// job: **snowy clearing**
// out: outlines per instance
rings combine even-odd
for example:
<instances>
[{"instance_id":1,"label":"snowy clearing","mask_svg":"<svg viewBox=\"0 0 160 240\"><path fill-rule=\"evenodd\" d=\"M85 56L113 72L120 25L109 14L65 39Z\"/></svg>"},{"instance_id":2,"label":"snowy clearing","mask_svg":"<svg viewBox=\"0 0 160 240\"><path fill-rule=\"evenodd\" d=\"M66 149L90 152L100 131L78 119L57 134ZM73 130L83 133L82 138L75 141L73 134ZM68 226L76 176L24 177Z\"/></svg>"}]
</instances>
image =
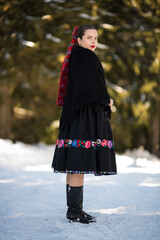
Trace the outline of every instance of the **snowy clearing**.
<instances>
[{"instance_id":1,"label":"snowy clearing","mask_svg":"<svg viewBox=\"0 0 160 240\"><path fill-rule=\"evenodd\" d=\"M79 239L86 240L90 239L95 240L105 240L109 239L114 240L159 240L160 230L160 160L143 149L136 149L132 151L126 151L124 155L116 154L117 166L118 175L103 176L85 175L84 194L84 210L89 213L97 217L97 222L89 224L69 223L65 216L67 208L66 206L65 183L66 174L60 173L54 174L51 168L52 159L55 146L48 146L41 143L34 145L29 145L19 142L14 144L9 140L4 140L0 139L0 235L1 240L50 240Z\"/></svg>"}]
</instances>

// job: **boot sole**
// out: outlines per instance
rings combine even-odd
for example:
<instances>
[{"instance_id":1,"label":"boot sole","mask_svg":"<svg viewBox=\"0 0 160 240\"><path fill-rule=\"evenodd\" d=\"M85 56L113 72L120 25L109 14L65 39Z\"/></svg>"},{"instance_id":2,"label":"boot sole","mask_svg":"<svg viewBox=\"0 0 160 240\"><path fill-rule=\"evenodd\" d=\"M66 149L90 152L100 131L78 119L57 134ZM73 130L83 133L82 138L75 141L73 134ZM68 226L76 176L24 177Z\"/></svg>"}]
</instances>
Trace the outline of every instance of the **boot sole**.
<instances>
[{"instance_id":1,"label":"boot sole","mask_svg":"<svg viewBox=\"0 0 160 240\"><path fill-rule=\"evenodd\" d=\"M96 219L88 220L89 221L84 221L78 218L68 218L67 216L67 218L69 221L69 223L76 222L85 223L83 224L88 224L94 222L96 222Z\"/></svg>"}]
</instances>

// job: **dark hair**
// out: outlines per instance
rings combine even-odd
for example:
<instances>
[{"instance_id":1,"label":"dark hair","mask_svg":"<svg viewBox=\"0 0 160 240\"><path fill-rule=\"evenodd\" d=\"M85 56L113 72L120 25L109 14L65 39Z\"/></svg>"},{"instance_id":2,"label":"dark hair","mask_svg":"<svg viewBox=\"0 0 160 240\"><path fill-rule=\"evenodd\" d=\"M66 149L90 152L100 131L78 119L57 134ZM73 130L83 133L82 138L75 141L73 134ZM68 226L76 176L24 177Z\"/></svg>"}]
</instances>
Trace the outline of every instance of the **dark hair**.
<instances>
[{"instance_id":1,"label":"dark hair","mask_svg":"<svg viewBox=\"0 0 160 240\"><path fill-rule=\"evenodd\" d=\"M95 29L96 31L96 29L93 25L87 24L85 25L81 25L80 28L79 26L77 31L76 38L80 37L78 38L82 39L83 35L85 34L85 30L91 29Z\"/></svg>"}]
</instances>

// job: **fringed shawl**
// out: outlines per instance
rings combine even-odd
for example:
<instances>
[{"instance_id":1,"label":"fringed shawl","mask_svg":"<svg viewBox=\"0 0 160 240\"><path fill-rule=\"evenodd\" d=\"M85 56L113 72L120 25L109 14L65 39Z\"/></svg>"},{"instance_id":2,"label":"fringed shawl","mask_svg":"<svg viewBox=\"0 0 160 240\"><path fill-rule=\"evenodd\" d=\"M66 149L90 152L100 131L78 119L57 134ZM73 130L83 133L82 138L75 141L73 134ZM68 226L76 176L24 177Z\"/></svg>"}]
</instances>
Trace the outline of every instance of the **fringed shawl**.
<instances>
[{"instance_id":1,"label":"fringed shawl","mask_svg":"<svg viewBox=\"0 0 160 240\"><path fill-rule=\"evenodd\" d=\"M111 118L110 113L111 115L111 110L109 105L110 101L110 97L108 93L105 81L104 71L101 63L99 59L95 53L91 50L82 47L78 45L72 50L69 65L69 71L67 88L66 93L64 100L63 108L60 121L60 129L66 126L66 124L69 124L76 111L89 105L95 103L100 103L104 105L106 111L109 118Z\"/></svg>"}]
</instances>

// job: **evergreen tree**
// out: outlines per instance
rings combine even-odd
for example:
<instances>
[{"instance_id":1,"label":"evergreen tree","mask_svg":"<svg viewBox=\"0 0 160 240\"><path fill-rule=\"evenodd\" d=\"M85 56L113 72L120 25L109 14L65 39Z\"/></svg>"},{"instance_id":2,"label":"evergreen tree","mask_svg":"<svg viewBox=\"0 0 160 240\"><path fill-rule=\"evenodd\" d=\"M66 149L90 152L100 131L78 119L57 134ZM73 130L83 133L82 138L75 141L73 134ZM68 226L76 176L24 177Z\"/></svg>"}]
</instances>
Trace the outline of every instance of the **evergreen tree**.
<instances>
[{"instance_id":1,"label":"evergreen tree","mask_svg":"<svg viewBox=\"0 0 160 240\"><path fill-rule=\"evenodd\" d=\"M105 72L109 92L114 101L115 105L113 109L111 124L113 128L113 132L116 150L121 152L128 148L135 148L141 145L157 155L160 154L159 146L160 142L160 78L160 0L148 0L140 1L136 0L98 1L60 1L38 0L33 1L29 0L0 1L0 106L0 137L5 138L9 138L14 141L18 140L30 143L41 141L52 143L56 141L58 130L58 120L60 116L61 110L56 104L57 95L60 73L62 62L68 46L71 40L71 34L75 26L79 26L85 24L92 24L97 28L99 37L99 43L95 52L102 62Z\"/></svg>"}]
</instances>

